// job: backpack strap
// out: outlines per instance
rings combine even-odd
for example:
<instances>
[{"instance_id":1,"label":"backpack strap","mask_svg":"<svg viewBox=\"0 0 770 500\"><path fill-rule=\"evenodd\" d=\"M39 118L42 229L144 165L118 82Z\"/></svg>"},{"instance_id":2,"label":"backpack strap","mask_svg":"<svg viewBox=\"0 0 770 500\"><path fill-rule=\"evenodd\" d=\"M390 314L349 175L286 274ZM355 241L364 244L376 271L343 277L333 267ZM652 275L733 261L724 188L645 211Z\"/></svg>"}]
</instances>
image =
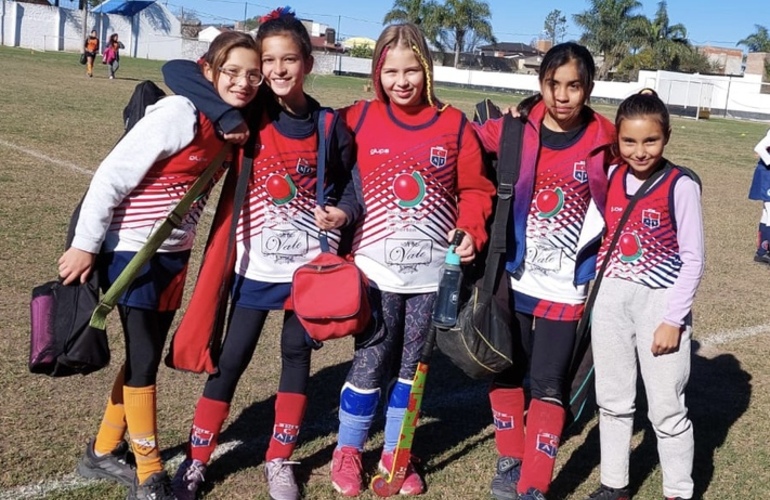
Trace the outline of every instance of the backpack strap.
<instances>
[{"instance_id":1,"label":"backpack strap","mask_svg":"<svg viewBox=\"0 0 770 500\"><path fill-rule=\"evenodd\" d=\"M95 309L90 320L90 326L100 329L105 329L106 317L115 306L119 298L132 282L142 267L146 264L175 228L180 228L189 209L208 186L224 160L231 151L230 145L226 144L220 152L166 217L159 227L154 231L142 247L135 255L108 289Z\"/></svg>"},{"instance_id":2,"label":"backpack strap","mask_svg":"<svg viewBox=\"0 0 770 500\"><path fill-rule=\"evenodd\" d=\"M326 171L326 164L328 159L330 139L336 125L338 114L329 108L323 108L318 112L317 128L318 144L317 163L316 196L317 206L324 207L326 203L325 183ZM328 236L326 231L319 231L319 240L322 252L330 252L328 240ZM327 129L327 123L329 123L329 127Z\"/></svg>"},{"instance_id":3,"label":"backpack strap","mask_svg":"<svg viewBox=\"0 0 770 500\"><path fill-rule=\"evenodd\" d=\"M511 206L515 195L514 187L519 178L523 141L524 123L508 113L503 116L502 138L497 163L497 198L494 219L491 227L484 273L481 289L492 295L501 276L501 265L506 253L507 236L512 214Z\"/></svg>"}]
</instances>

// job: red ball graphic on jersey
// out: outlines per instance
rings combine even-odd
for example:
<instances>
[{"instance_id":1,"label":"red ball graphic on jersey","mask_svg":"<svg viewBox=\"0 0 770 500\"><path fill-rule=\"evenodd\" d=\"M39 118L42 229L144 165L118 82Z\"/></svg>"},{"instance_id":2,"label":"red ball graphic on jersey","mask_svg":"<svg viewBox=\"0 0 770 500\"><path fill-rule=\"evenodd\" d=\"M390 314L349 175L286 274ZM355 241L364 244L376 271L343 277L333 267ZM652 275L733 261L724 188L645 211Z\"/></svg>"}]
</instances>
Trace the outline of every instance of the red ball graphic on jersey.
<instances>
[{"instance_id":1,"label":"red ball graphic on jersey","mask_svg":"<svg viewBox=\"0 0 770 500\"><path fill-rule=\"evenodd\" d=\"M538 217L543 218L550 218L556 215L563 208L564 202L564 195L561 188L556 188L552 189L544 189L538 192L535 199L535 207L538 211Z\"/></svg>"},{"instance_id":2,"label":"red ball graphic on jersey","mask_svg":"<svg viewBox=\"0 0 770 500\"><path fill-rule=\"evenodd\" d=\"M629 233L627 232L622 234L619 240L618 245L621 255L620 260L624 262L632 262L640 258L642 254L642 248L640 238L634 233Z\"/></svg>"},{"instance_id":3,"label":"red ball graphic on jersey","mask_svg":"<svg viewBox=\"0 0 770 500\"><path fill-rule=\"evenodd\" d=\"M283 176L276 174L272 174L267 180L265 186L266 189L273 202L277 205L281 205L289 202L296 196L296 188L289 174Z\"/></svg>"},{"instance_id":4,"label":"red ball graphic on jersey","mask_svg":"<svg viewBox=\"0 0 770 500\"><path fill-rule=\"evenodd\" d=\"M397 175L393 182L392 187L393 192L398 200L399 206L406 208L411 208L419 204L425 196L425 184L421 175L417 171L410 174L404 173Z\"/></svg>"}]
</instances>

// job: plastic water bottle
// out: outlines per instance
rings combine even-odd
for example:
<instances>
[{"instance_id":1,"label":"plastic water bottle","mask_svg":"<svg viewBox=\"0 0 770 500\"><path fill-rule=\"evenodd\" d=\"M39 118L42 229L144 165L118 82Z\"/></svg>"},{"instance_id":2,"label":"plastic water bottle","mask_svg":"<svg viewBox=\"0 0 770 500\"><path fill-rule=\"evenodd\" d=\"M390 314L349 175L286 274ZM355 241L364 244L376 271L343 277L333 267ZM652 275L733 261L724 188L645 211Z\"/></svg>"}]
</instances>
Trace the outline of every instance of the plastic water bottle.
<instances>
[{"instance_id":1,"label":"plastic water bottle","mask_svg":"<svg viewBox=\"0 0 770 500\"><path fill-rule=\"evenodd\" d=\"M434 306L432 320L435 326L446 328L450 328L456 325L458 317L459 300L462 277L462 270L460 264L460 257L455 251L455 245L451 245L445 259L445 262L441 270L438 291Z\"/></svg>"}]
</instances>

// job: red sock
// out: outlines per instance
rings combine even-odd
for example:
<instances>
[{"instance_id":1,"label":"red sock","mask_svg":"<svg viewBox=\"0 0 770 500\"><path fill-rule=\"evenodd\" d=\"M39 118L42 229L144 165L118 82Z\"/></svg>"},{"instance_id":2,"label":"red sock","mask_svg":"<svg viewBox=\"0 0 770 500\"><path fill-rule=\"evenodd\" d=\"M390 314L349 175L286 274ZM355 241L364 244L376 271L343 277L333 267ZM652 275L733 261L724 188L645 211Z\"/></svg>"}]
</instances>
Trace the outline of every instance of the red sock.
<instances>
[{"instance_id":1,"label":"red sock","mask_svg":"<svg viewBox=\"0 0 770 500\"><path fill-rule=\"evenodd\" d=\"M289 459L294 450L306 407L307 397L303 394L282 392L278 392L276 397L275 410L275 420L273 432L266 455L266 461L270 461L277 458Z\"/></svg>"},{"instance_id":2,"label":"red sock","mask_svg":"<svg viewBox=\"0 0 770 500\"><path fill-rule=\"evenodd\" d=\"M562 406L533 399L530 404L527 419L527 424L524 459L522 464L521 477L518 484L518 491L523 494L531 487L537 488L542 493L547 493L551 482L555 461L565 420L565 411Z\"/></svg>"},{"instance_id":3,"label":"red sock","mask_svg":"<svg viewBox=\"0 0 770 500\"><path fill-rule=\"evenodd\" d=\"M198 401L196 408L188 445L188 457L206 463L209 461L217 444L218 438L224 422L229 414L230 404L226 402L210 399L203 396Z\"/></svg>"},{"instance_id":4,"label":"red sock","mask_svg":"<svg viewBox=\"0 0 770 500\"><path fill-rule=\"evenodd\" d=\"M489 397L495 425L495 440L499 455L521 459L524 455L525 438L524 433L524 414L525 396L522 388L502 388L493 385L489 392Z\"/></svg>"}]
</instances>

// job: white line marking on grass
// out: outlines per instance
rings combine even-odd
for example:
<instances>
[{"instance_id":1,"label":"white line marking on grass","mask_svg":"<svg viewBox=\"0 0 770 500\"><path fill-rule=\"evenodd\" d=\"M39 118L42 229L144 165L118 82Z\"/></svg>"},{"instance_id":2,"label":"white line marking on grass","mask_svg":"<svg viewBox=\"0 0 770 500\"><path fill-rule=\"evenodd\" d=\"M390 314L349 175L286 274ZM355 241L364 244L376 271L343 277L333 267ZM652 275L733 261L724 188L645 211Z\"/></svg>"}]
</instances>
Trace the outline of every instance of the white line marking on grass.
<instances>
[{"instance_id":1,"label":"white line marking on grass","mask_svg":"<svg viewBox=\"0 0 770 500\"><path fill-rule=\"evenodd\" d=\"M70 473L60 478L41 482L31 485L26 485L4 490L0 490L0 500L31 500L53 494L59 492L63 492L85 487L98 481L84 478L76 473ZM243 444L241 440L232 440L224 443L218 446L212 455L212 460L214 460ZM175 471L184 459L184 454L180 453L168 458L164 457L165 466L167 470Z\"/></svg>"},{"instance_id":2,"label":"white line marking on grass","mask_svg":"<svg viewBox=\"0 0 770 500\"><path fill-rule=\"evenodd\" d=\"M0 139L0 145L7 147L14 150L28 155L44 161L56 164L83 174L91 175L95 172L93 171L65 161L53 158L44 154Z\"/></svg>"},{"instance_id":3,"label":"white line marking on grass","mask_svg":"<svg viewBox=\"0 0 770 500\"><path fill-rule=\"evenodd\" d=\"M695 339L696 341L701 343L702 346L715 346L725 344L730 342L742 340L766 333L770 333L770 324L764 324L751 327L746 327L724 332L719 332L708 336L702 339Z\"/></svg>"},{"instance_id":4,"label":"white line marking on grass","mask_svg":"<svg viewBox=\"0 0 770 500\"><path fill-rule=\"evenodd\" d=\"M58 165L75 171L79 173L85 174L90 176L94 174L94 170L87 169L66 161L53 158L44 154L0 139L0 145L28 155L38 159ZM216 212L214 209L208 206L204 210L207 214L212 215ZM3 500L3 497L0 497L0 500Z\"/></svg>"},{"instance_id":5,"label":"white line marking on grass","mask_svg":"<svg viewBox=\"0 0 770 500\"><path fill-rule=\"evenodd\" d=\"M31 485L26 485L0 491L0 500L31 500L49 495L56 492L62 492L84 487L94 481L85 479L75 473L71 473L59 478L46 481ZM770 323L766 324L715 333L704 338L694 339L704 347L717 346L731 342L740 341L760 335L770 333ZM232 440L218 445L212 456L212 461L239 447L244 446L248 449L257 446L240 440ZM184 454L180 453L163 457L167 469L174 471L184 459ZM467 390L453 395L452 399L455 404L460 399L476 399L476 390ZM431 409L434 411L445 406L443 400L435 401ZM429 423L434 419L426 416L420 423ZM306 427L312 427L311 423L305 423ZM4 144L1 139L0 144Z\"/></svg>"}]
</instances>

